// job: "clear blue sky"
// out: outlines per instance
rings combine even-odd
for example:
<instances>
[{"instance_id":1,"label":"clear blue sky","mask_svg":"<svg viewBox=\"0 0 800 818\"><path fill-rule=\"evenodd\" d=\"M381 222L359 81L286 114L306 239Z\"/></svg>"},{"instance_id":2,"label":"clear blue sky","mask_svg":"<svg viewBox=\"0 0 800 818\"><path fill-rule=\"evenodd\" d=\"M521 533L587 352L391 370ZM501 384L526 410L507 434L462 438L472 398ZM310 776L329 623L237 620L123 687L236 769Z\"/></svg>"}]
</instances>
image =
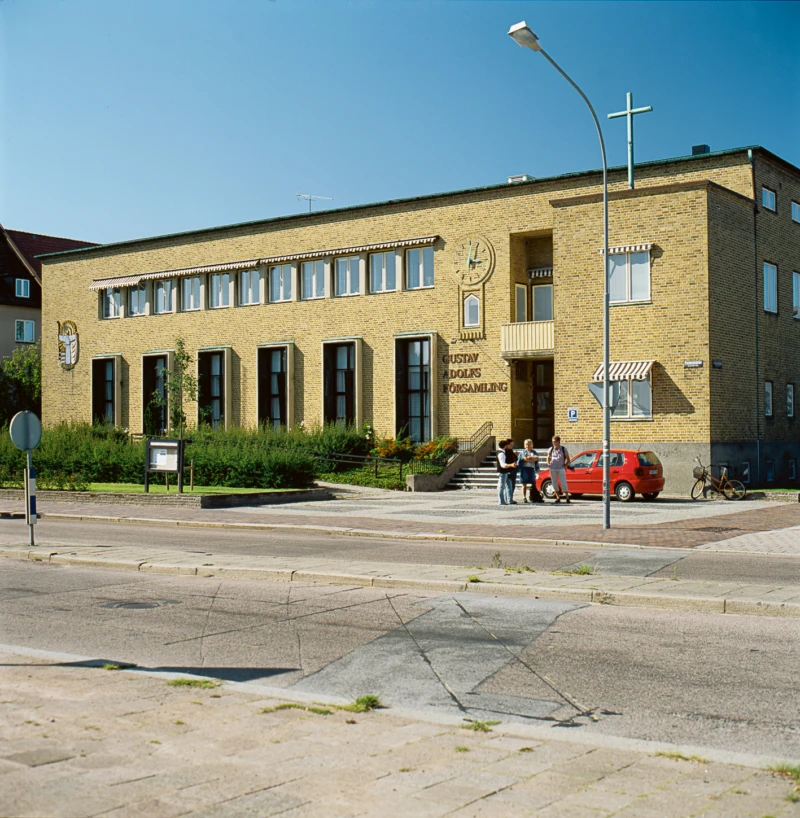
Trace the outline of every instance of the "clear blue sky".
<instances>
[{"instance_id":1,"label":"clear blue sky","mask_svg":"<svg viewBox=\"0 0 800 818\"><path fill-rule=\"evenodd\" d=\"M551 53L584 89L601 116L612 166L626 163L625 123L604 116L624 108L628 90L637 106L653 105L654 112L636 117L637 161L689 154L692 144L707 143L715 150L757 143L800 165L800 2L447 2L363 0L0 0L0 220L6 227L105 242L297 213L308 207L294 198L297 191L334 197L326 206L337 207L496 183L520 171L540 176L599 167L599 151L591 120L580 98L541 56L520 48L505 34L510 24L525 18Z\"/></svg>"}]
</instances>

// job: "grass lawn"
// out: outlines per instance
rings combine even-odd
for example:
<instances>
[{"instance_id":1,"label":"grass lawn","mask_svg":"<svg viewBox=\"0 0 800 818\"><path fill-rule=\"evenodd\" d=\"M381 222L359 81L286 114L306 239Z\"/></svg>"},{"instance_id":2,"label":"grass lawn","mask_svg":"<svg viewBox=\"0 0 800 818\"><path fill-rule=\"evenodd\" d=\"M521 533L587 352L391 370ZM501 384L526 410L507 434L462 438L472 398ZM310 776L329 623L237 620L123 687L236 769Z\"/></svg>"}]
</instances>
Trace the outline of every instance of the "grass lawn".
<instances>
[{"instance_id":1,"label":"grass lawn","mask_svg":"<svg viewBox=\"0 0 800 818\"><path fill-rule=\"evenodd\" d=\"M379 470L379 475L376 479L374 467L365 466L337 472L321 473L317 475L317 479L326 482L337 484L346 484L395 490L405 490L405 475L408 471L404 469L404 476L401 482L399 475L399 469L392 469L391 473L387 474L385 469Z\"/></svg>"},{"instance_id":2,"label":"grass lawn","mask_svg":"<svg viewBox=\"0 0 800 818\"><path fill-rule=\"evenodd\" d=\"M243 494L282 491L294 491L298 489L272 489L250 488L238 488L215 486L195 486L193 492L189 492L189 484L184 483L184 493L203 494ZM144 486L140 484L121 483L90 483L85 491L99 493L144 493ZM157 484L150 482L149 493L160 494L166 493L166 488L162 481ZM177 493L177 485L171 479L169 493Z\"/></svg>"}]
</instances>

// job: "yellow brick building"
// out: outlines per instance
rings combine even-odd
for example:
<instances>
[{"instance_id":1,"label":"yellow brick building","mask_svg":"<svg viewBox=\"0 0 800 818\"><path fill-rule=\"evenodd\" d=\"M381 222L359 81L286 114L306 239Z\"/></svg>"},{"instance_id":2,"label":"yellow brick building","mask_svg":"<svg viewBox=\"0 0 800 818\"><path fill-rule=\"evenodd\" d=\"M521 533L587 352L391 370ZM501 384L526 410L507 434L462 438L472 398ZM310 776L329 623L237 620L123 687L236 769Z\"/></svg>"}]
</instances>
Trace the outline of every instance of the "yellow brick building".
<instances>
[{"instance_id":1,"label":"yellow brick building","mask_svg":"<svg viewBox=\"0 0 800 818\"><path fill-rule=\"evenodd\" d=\"M370 423L381 436L405 429L420 440L439 435L468 435L490 420L496 434L546 445L554 431L561 434L573 452L600 441L603 418L586 385L600 376L603 289L601 173L595 171L519 181L483 188L298 215L112 244L43 256L43 422L100 419L142 433L152 393L161 389L160 368L169 367L176 339L181 337L196 363L201 395L188 416L226 427L350 420ZM668 490L682 491L690 481L694 456L728 467L751 484L796 481L800 442L793 397L800 380L800 170L761 147L695 154L636 166L636 188L629 191L624 167L610 171L611 361L619 399L612 423L612 445L651 447L664 461ZM65 332L77 336L78 362L64 360Z\"/></svg>"}]
</instances>

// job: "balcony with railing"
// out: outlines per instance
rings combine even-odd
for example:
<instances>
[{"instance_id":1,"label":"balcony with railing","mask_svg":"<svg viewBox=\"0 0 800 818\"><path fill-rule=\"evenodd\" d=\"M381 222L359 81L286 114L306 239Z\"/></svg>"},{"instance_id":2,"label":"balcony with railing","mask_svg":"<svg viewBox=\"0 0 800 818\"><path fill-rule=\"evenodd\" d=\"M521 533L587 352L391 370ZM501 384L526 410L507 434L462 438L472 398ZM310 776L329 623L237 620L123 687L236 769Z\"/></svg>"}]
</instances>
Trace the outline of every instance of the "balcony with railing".
<instances>
[{"instance_id":1,"label":"balcony with railing","mask_svg":"<svg viewBox=\"0 0 800 818\"><path fill-rule=\"evenodd\" d=\"M547 321L518 322L501 325L501 356L506 359L548 357L553 354L554 346L554 323L551 319Z\"/></svg>"}]
</instances>

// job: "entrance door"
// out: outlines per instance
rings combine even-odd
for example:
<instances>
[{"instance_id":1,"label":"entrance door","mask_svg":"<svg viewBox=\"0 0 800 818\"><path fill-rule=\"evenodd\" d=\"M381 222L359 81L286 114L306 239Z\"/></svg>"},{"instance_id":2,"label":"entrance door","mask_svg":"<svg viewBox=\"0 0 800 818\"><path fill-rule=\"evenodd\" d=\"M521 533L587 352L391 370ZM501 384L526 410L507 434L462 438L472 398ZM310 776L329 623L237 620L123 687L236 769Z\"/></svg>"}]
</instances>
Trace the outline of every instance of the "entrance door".
<instances>
[{"instance_id":1,"label":"entrance door","mask_svg":"<svg viewBox=\"0 0 800 818\"><path fill-rule=\"evenodd\" d=\"M534 422L534 447L539 448L545 448L551 446L551 439L554 433L554 362L550 361L535 361L533 366L532 401L532 415Z\"/></svg>"}]
</instances>

